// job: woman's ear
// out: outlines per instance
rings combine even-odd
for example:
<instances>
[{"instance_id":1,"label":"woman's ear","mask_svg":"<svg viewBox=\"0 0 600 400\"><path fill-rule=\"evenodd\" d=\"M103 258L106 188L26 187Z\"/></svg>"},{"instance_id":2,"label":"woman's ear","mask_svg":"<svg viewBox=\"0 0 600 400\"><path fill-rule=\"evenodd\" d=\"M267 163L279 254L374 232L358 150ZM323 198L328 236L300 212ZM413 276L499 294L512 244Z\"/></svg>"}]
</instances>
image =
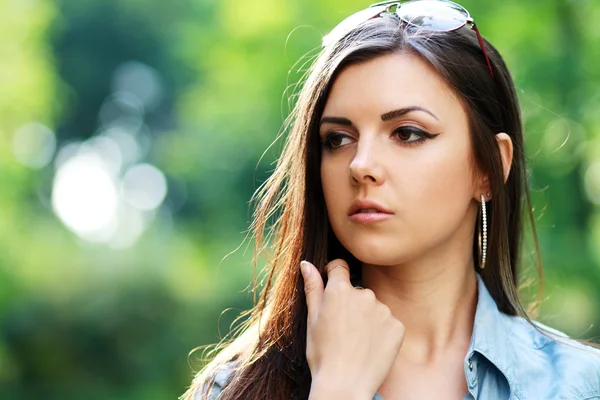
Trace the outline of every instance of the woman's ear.
<instances>
[{"instance_id":1,"label":"woman's ear","mask_svg":"<svg viewBox=\"0 0 600 400\"><path fill-rule=\"evenodd\" d=\"M506 183L510 172L513 158L513 144L509 135L505 133L498 133L496 137L502 161L504 182ZM489 179L488 175L484 175L479 178L474 197L478 201L480 201L480 197L483 193L487 201L491 200L493 195L490 188Z\"/></svg>"},{"instance_id":2,"label":"woman's ear","mask_svg":"<svg viewBox=\"0 0 600 400\"><path fill-rule=\"evenodd\" d=\"M506 183L510 172L513 158L513 144L511 139L509 135L503 132L497 134L496 137L498 144L502 160L503 167L504 181Z\"/></svg>"}]
</instances>

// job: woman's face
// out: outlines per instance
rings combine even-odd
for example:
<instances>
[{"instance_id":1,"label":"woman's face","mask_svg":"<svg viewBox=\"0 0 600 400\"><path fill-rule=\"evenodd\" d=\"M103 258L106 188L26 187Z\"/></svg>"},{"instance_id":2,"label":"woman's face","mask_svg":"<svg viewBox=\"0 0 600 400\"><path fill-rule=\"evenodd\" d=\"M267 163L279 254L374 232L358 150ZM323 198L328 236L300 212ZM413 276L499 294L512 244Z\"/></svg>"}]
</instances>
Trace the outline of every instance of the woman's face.
<instances>
[{"instance_id":1,"label":"woman's face","mask_svg":"<svg viewBox=\"0 0 600 400\"><path fill-rule=\"evenodd\" d=\"M338 239L356 258L365 263L379 265L395 265L409 262L426 254L447 254L450 248L470 249L477 206L473 199L478 198L470 156L470 141L467 115L462 105L441 77L420 58L409 54L391 54L348 67L340 73L333 85L321 119L320 134L323 143L321 169L322 184L330 222Z\"/></svg>"}]
</instances>

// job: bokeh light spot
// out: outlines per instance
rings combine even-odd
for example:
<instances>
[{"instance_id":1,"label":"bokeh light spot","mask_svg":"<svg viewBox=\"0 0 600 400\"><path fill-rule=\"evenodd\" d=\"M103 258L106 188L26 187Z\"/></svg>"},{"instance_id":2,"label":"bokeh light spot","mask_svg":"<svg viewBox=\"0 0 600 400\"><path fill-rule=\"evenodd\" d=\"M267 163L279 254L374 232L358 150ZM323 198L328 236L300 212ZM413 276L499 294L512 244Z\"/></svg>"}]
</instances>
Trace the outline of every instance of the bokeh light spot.
<instances>
[{"instance_id":1,"label":"bokeh light spot","mask_svg":"<svg viewBox=\"0 0 600 400\"><path fill-rule=\"evenodd\" d=\"M139 210L148 211L155 209L163 202L167 193L167 182L165 176L160 170L153 166L148 164L139 164L129 169L124 176L123 181L123 195L125 200L133 207Z\"/></svg>"},{"instance_id":2,"label":"bokeh light spot","mask_svg":"<svg viewBox=\"0 0 600 400\"><path fill-rule=\"evenodd\" d=\"M15 133L13 139L13 152L17 160L25 166L36 169L45 167L51 161L56 149L56 139L54 133L47 127L39 123L30 123L20 127Z\"/></svg>"},{"instance_id":3,"label":"bokeh light spot","mask_svg":"<svg viewBox=\"0 0 600 400\"><path fill-rule=\"evenodd\" d=\"M55 212L65 225L83 238L93 241L104 241L108 239L114 230L118 204L117 187L109 169L99 156L87 152L73 157L60 166L55 176L52 195L52 204Z\"/></svg>"}]
</instances>

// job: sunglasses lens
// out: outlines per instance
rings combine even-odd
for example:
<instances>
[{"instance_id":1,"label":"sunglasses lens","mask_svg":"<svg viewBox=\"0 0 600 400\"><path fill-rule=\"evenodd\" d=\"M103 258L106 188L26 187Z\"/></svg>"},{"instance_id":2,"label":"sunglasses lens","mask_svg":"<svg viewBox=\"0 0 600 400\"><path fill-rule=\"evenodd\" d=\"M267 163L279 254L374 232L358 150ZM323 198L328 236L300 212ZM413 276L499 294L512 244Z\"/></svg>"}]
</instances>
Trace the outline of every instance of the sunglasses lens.
<instances>
[{"instance_id":1,"label":"sunglasses lens","mask_svg":"<svg viewBox=\"0 0 600 400\"><path fill-rule=\"evenodd\" d=\"M328 34L324 37L322 43L324 47L332 42L340 39L353 29L360 25L362 23L368 20L376 17L386 10L387 6L385 5L381 5L368 8L353 14L342 21Z\"/></svg>"},{"instance_id":2,"label":"sunglasses lens","mask_svg":"<svg viewBox=\"0 0 600 400\"><path fill-rule=\"evenodd\" d=\"M400 18L407 23L427 30L440 31L451 31L462 27L466 22L469 17L468 12L459 5L448 1L435 1L421 0L404 3L398 8L397 13Z\"/></svg>"}]
</instances>

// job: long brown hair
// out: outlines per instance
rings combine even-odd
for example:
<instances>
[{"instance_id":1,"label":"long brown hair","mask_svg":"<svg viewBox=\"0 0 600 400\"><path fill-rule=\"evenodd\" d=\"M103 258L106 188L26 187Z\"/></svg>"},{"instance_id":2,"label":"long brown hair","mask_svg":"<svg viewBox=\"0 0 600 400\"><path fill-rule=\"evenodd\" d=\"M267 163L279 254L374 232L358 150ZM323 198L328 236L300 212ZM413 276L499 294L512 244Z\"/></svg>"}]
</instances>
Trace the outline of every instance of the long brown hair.
<instances>
[{"instance_id":1,"label":"long brown hair","mask_svg":"<svg viewBox=\"0 0 600 400\"><path fill-rule=\"evenodd\" d=\"M413 32L402 29L393 17L382 17L365 22L345 36L323 48L308 74L288 122L290 128L275 171L255 195L256 206L252 228L255 245L255 268L258 257L268 253L267 280L259 300L248 313L249 317L238 329L238 337L219 344L215 350L218 354L197 376L184 398L188 399L206 384L210 386L214 373L226 362L235 360L236 370L229 384L222 394L222 399L307 399L312 378L305 358L307 311L299 262L305 258L319 268L326 283L323 269L328 260L340 257L348 261L352 278L360 278L362 264L340 244L331 230L326 212L320 177L321 146L318 131L318 124L333 81L345 67L391 53L410 53L418 56L434 68L462 102L469 117L472 161L479 170L488 175L493 199L487 203L489 227L487 263L481 275L491 295L503 313L529 318L518 296L518 280L524 213L529 223L535 255L534 263L541 278L541 262L528 188L522 124L519 104L512 78L501 56L489 42L485 44L494 73L492 77L474 33L466 29L445 33ZM495 136L499 132L506 132L513 141L514 154L508 181L504 182L502 163ZM477 240L474 234L473 255L477 261Z\"/></svg>"}]
</instances>

